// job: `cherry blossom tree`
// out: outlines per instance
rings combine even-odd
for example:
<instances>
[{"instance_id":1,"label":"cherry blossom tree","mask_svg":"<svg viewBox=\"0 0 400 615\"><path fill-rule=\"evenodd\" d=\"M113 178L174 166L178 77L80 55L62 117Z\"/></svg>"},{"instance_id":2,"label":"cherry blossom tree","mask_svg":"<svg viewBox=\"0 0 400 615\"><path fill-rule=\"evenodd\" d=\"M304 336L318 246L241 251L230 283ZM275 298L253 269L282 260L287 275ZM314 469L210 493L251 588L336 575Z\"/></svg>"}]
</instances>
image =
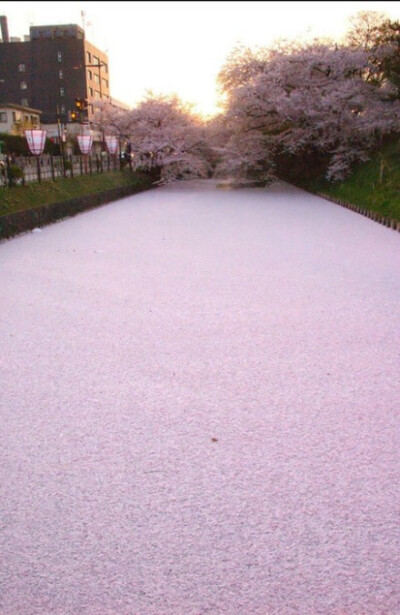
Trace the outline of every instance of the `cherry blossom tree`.
<instances>
[{"instance_id":1,"label":"cherry blossom tree","mask_svg":"<svg viewBox=\"0 0 400 615\"><path fill-rule=\"evenodd\" d=\"M119 143L119 147L120 153L122 148L129 138L130 127L129 129L129 118L128 111L114 105L110 101L102 100L96 102L94 106L94 123L103 136L108 135L117 136Z\"/></svg>"},{"instance_id":2,"label":"cherry blossom tree","mask_svg":"<svg viewBox=\"0 0 400 615\"><path fill-rule=\"evenodd\" d=\"M156 96L149 92L146 99L127 114L128 129L134 168L144 170L154 175L159 175L160 182L164 183L172 180L196 177L207 177L210 172L209 156L204 127L200 119L193 114L188 106L184 105L176 96Z\"/></svg>"},{"instance_id":3,"label":"cherry blossom tree","mask_svg":"<svg viewBox=\"0 0 400 615\"><path fill-rule=\"evenodd\" d=\"M361 11L350 19L350 28L345 38L347 46L354 48L360 48L369 52L369 59L375 70L372 75L367 75L367 80L372 78L376 84L381 85L385 80L389 80L397 89L395 96L400 97L400 21L392 21L383 13L372 11Z\"/></svg>"},{"instance_id":4,"label":"cherry blossom tree","mask_svg":"<svg viewBox=\"0 0 400 615\"><path fill-rule=\"evenodd\" d=\"M378 43L381 49L386 49L381 59L380 66L382 73L397 90L397 98L400 98L400 21L390 22L392 21L388 20L381 25L378 37Z\"/></svg>"},{"instance_id":5,"label":"cherry blossom tree","mask_svg":"<svg viewBox=\"0 0 400 615\"><path fill-rule=\"evenodd\" d=\"M127 133L129 125L128 122L128 111L114 105L110 101L102 100L96 102L94 106L95 115L94 119L94 123L98 125L101 129L106 130L109 134L116 135L123 135Z\"/></svg>"},{"instance_id":6,"label":"cherry blossom tree","mask_svg":"<svg viewBox=\"0 0 400 615\"><path fill-rule=\"evenodd\" d=\"M132 111L122 111L107 103L99 103L99 124L104 130L126 139L131 147L134 168L144 170L163 182L181 178L208 177L214 168L216 176L230 176L268 182L285 169L284 161L289 160L290 164L323 164L326 176L334 181L344 179L355 162L365 161L384 135L400 132L400 25L389 21L383 14L363 12L354 18L346 41L340 45L328 40L315 40L310 43L279 41L271 48L250 49L243 47L235 48L220 73L219 81L224 113L206 124L175 96L157 96L151 93Z\"/></svg>"},{"instance_id":7,"label":"cherry blossom tree","mask_svg":"<svg viewBox=\"0 0 400 615\"><path fill-rule=\"evenodd\" d=\"M241 126L225 115L221 115L208 123L208 138L213 160L214 176L220 178L236 179L240 181L247 180L268 183L274 179L274 160L271 154L272 150L269 137L257 131L249 132L241 130Z\"/></svg>"},{"instance_id":8,"label":"cherry blossom tree","mask_svg":"<svg viewBox=\"0 0 400 615\"><path fill-rule=\"evenodd\" d=\"M386 14L382 12L372 11L360 11L349 19L349 28L345 36L345 40L346 46L353 48L360 48L366 51L375 49L377 45L377 39L380 33L380 28L387 20Z\"/></svg>"},{"instance_id":9,"label":"cherry blossom tree","mask_svg":"<svg viewBox=\"0 0 400 615\"><path fill-rule=\"evenodd\" d=\"M265 165L264 174L267 179L273 172L273 162L281 153L296 156L307 156L316 151L328 157L327 178L342 179L349 173L353 162L368 159L369 152L379 136L397 130L399 126L400 112L398 101L393 101L393 85L386 81L376 82L365 78L366 74L372 75L380 69L371 60L369 51L361 48L340 47L332 43L316 41L306 46L285 46L253 53L243 50L233 54L220 74L221 87L226 97L226 123L230 130L230 136L225 145L225 156L221 166L250 176Z\"/></svg>"}]
</instances>

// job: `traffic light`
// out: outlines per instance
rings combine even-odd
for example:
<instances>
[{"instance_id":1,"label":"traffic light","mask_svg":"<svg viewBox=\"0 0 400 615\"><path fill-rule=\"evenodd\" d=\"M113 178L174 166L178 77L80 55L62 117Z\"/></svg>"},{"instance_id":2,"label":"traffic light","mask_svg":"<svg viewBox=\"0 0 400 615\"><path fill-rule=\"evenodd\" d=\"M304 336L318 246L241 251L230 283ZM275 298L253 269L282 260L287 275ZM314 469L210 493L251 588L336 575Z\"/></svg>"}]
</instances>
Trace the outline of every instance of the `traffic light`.
<instances>
[{"instance_id":1,"label":"traffic light","mask_svg":"<svg viewBox=\"0 0 400 615\"><path fill-rule=\"evenodd\" d=\"M75 111L71 111L70 116L71 121L74 122L79 121L79 114Z\"/></svg>"},{"instance_id":2,"label":"traffic light","mask_svg":"<svg viewBox=\"0 0 400 615\"><path fill-rule=\"evenodd\" d=\"M88 100L86 99L80 98L76 98L75 101L75 107L80 110L84 110L87 109L88 105Z\"/></svg>"}]
</instances>

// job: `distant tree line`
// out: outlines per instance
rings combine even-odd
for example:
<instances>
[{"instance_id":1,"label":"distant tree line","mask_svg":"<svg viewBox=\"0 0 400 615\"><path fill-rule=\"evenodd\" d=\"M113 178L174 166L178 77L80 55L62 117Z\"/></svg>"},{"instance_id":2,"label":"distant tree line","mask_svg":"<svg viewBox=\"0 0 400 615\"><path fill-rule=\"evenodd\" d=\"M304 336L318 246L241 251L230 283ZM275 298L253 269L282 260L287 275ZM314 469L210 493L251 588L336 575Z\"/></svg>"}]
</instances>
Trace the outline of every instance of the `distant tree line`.
<instances>
[{"instance_id":1,"label":"distant tree line","mask_svg":"<svg viewBox=\"0 0 400 615\"><path fill-rule=\"evenodd\" d=\"M400 133L400 21L393 22L380 12L360 12L353 18L345 40L341 43L319 39L309 43L281 41L268 48L251 49L239 47L232 51L218 77L223 111L209 122L203 121L175 97L149 95L132 111L120 111L105 103L98 103L99 121L103 129L129 141L135 167L152 173L162 182L177 178L217 176L252 179L264 182L272 181L277 175L289 178L316 173L334 181L346 179L355 163L366 161L386 136Z\"/></svg>"}]
</instances>

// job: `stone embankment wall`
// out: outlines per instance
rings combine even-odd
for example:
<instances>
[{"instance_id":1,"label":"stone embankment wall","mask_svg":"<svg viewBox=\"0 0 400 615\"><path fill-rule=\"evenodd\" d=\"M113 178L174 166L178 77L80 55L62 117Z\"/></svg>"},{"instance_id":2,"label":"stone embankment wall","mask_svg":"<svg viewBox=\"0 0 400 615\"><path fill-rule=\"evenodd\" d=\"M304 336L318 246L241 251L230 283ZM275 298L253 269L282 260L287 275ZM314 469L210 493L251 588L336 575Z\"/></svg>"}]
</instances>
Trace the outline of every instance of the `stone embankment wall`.
<instances>
[{"instance_id":1,"label":"stone embankment wall","mask_svg":"<svg viewBox=\"0 0 400 615\"><path fill-rule=\"evenodd\" d=\"M341 200L335 197L319 192L313 192L294 182L290 181L291 184L311 194L313 194L343 207L349 209L381 224L400 232L400 221L381 215L379 212L373 211Z\"/></svg>"},{"instance_id":2,"label":"stone embankment wall","mask_svg":"<svg viewBox=\"0 0 400 615\"><path fill-rule=\"evenodd\" d=\"M0 240L10 238L19 234L75 215L79 213L93 208L148 189L152 187L132 186L127 185L114 188L105 191L88 194L82 197L70 199L36 208L4 215L0 217Z\"/></svg>"},{"instance_id":3,"label":"stone embankment wall","mask_svg":"<svg viewBox=\"0 0 400 615\"><path fill-rule=\"evenodd\" d=\"M377 222L400 232L400 221L399 221L383 216L377 212L355 205L347 203L336 198L322 193L316 192L315 194L320 197L365 216Z\"/></svg>"}]
</instances>

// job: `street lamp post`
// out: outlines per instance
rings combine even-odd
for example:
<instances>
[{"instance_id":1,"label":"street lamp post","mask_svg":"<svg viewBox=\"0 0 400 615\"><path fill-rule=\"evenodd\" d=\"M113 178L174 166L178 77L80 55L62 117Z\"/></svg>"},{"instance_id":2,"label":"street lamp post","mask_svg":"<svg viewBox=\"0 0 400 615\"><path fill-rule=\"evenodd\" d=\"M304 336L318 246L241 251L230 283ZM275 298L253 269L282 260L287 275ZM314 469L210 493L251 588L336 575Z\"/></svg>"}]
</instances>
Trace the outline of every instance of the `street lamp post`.
<instances>
[{"instance_id":1,"label":"street lamp post","mask_svg":"<svg viewBox=\"0 0 400 615\"><path fill-rule=\"evenodd\" d=\"M83 64L84 65L74 66L73 69L75 70L79 70L83 68L98 68L99 90L100 99L101 101L103 97L102 90L102 86L101 69L107 66L107 65L104 61L99 59L97 63ZM103 140L103 136L102 134L102 138Z\"/></svg>"},{"instance_id":2,"label":"street lamp post","mask_svg":"<svg viewBox=\"0 0 400 615\"><path fill-rule=\"evenodd\" d=\"M100 95L100 99L102 99L102 94L101 75L101 69L106 66L106 63L100 60L99 61L99 62L95 64L91 64L85 65L85 69L87 67L91 67L96 68L97 66L98 71L99 83Z\"/></svg>"},{"instance_id":3,"label":"street lamp post","mask_svg":"<svg viewBox=\"0 0 400 615\"><path fill-rule=\"evenodd\" d=\"M102 95L101 74L101 69L107 66L107 65L103 60L99 60L97 63L91 64L86 64L72 67L76 70L78 70L82 68L97 68L98 70L99 83L100 95L100 99L102 99Z\"/></svg>"},{"instance_id":4,"label":"street lamp post","mask_svg":"<svg viewBox=\"0 0 400 615\"><path fill-rule=\"evenodd\" d=\"M115 156L118 149L118 140L116 136L105 136L105 141L107 149L109 153L109 154L113 156L114 164L114 172L116 168Z\"/></svg>"},{"instance_id":5,"label":"street lamp post","mask_svg":"<svg viewBox=\"0 0 400 615\"><path fill-rule=\"evenodd\" d=\"M45 130L35 129L29 129L25 130L25 134L28 144L30 150L33 155L35 155L37 162L37 169L38 181L41 182L41 176L39 156L43 153L44 148L45 144L46 134L47 134Z\"/></svg>"},{"instance_id":6,"label":"street lamp post","mask_svg":"<svg viewBox=\"0 0 400 615\"><path fill-rule=\"evenodd\" d=\"M91 134L80 134L82 135L77 135L77 138L79 146L81 152L84 156L85 166L85 173L87 173L87 157L89 153L90 153L92 148L93 138Z\"/></svg>"},{"instance_id":7,"label":"street lamp post","mask_svg":"<svg viewBox=\"0 0 400 615\"><path fill-rule=\"evenodd\" d=\"M65 162L64 141L65 137L64 130L62 126L61 117L59 109L59 107L57 104L57 121L58 137L60 152L62 160L63 175L66 176Z\"/></svg>"}]
</instances>

